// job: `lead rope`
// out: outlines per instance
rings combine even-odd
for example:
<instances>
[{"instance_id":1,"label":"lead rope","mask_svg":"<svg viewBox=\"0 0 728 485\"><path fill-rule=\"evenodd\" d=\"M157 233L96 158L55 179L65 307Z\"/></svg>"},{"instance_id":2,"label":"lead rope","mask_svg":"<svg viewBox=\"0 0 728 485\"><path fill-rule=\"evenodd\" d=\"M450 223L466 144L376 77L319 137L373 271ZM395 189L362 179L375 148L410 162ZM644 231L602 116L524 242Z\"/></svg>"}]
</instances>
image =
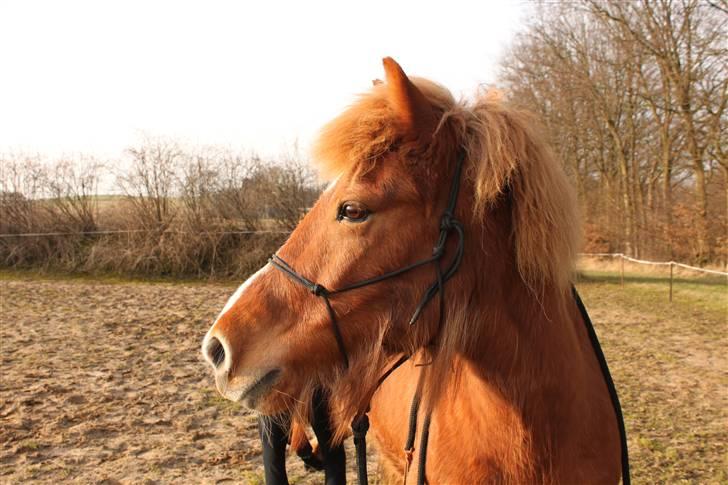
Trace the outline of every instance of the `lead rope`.
<instances>
[{"instance_id":1,"label":"lead rope","mask_svg":"<svg viewBox=\"0 0 728 485\"><path fill-rule=\"evenodd\" d=\"M413 399L410 408L408 425L408 433L404 449L405 455L405 462L403 480L403 485L406 485L407 478L413 457L417 423L423 378L421 372Z\"/></svg>"},{"instance_id":2,"label":"lead rope","mask_svg":"<svg viewBox=\"0 0 728 485\"><path fill-rule=\"evenodd\" d=\"M426 461L427 449L431 419L431 413L428 413L425 417L423 424L423 427L420 440L420 448L417 481L417 485L424 485L426 481Z\"/></svg>"},{"instance_id":3,"label":"lead rope","mask_svg":"<svg viewBox=\"0 0 728 485\"><path fill-rule=\"evenodd\" d=\"M421 369L417 386L410 410L408 435L405 447L405 466L403 478L403 485L406 485L413 456L417 423L423 385L425 369ZM432 410L429 410L426 414L420 438L420 450L418 461L417 485L424 485L426 478L426 461ZM438 328L442 327L445 311L444 288L444 283L442 271L438 263L436 266L436 271L438 290L440 295L440 299L438 323ZM456 259L457 263L453 263L459 265L458 257L462 257L461 253ZM437 245L434 252L439 252Z\"/></svg>"},{"instance_id":4,"label":"lead rope","mask_svg":"<svg viewBox=\"0 0 728 485\"><path fill-rule=\"evenodd\" d=\"M415 440L419 409L421 401L421 396L424 380L424 370L422 370L419 377L417 387L410 408L408 433L405 448L405 463L402 484L406 485L411 466L415 448ZM424 484L426 479L426 464L427 446L429 435L429 430L431 419L431 411L426 414L420 437L420 447L418 457L418 463L417 484L420 485Z\"/></svg>"}]
</instances>

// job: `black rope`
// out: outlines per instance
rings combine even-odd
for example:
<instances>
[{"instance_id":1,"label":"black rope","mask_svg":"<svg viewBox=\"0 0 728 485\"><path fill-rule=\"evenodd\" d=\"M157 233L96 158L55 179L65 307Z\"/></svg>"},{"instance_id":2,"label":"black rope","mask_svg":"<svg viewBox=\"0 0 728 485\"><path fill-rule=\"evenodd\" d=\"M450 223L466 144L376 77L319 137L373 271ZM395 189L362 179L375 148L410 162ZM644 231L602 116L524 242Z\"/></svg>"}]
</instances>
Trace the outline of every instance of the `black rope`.
<instances>
[{"instance_id":1,"label":"black rope","mask_svg":"<svg viewBox=\"0 0 728 485\"><path fill-rule=\"evenodd\" d=\"M421 397L421 392L423 383L422 372L421 373L413 399L410 408L408 425L408 433L405 445L405 453L412 453L414 449L417 423L419 408Z\"/></svg>"},{"instance_id":2,"label":"black rope","mask_svg":"<svg viewBox=\"0 0 728 485\"><path fill-rule=\"evenodd\" d=\"M631 481L630 476L629 457L625 423L621 406L614 382L610 373L607 362L590 318L584 305L576 289L572 285L572 292L578 308L587 330L592 347L595 353L601 369L611 400L616 415L620 438L621 454L622 481L623 485L630 485Z\"/></svg>"},{"instance_id":3,"label":"black rope","mask_svg":"<svg viewBox=\"0 0 728 485\"><path fill-rule=\"evenodd\" d=\"M345 369L348 369L349 365L349 361L342 335L336 317L335 313L332 307L329 299L327 295L323 295L323 297L327 310L329 314L333 332L342 357Z\"/></svg>"},{"instance_id":4,"label":"black rope","mask_svg":"<svg viewBox=\"0 0 728 485\"><path fill-rule=\"evenodd\" d=\"M426 460L430 426L431 422L431 412L428 412L424 420L420 440L420 445L418 463L417 485L424 485L426 478Z\"/></svg>"},{"instance_id":5,"label":"black rope","mask_svg":"<svg viewBox=\"0 0 728 485\"><path fill-rule=\"evenodd\" d=\"M359 484L363 485L368 483L368 475L366 459L366 435L369 428L369 420L367 414L360 414L354 418L351 426L353 434L353 438L355 446L356 459Z\"/></svg>"}]
</instances>

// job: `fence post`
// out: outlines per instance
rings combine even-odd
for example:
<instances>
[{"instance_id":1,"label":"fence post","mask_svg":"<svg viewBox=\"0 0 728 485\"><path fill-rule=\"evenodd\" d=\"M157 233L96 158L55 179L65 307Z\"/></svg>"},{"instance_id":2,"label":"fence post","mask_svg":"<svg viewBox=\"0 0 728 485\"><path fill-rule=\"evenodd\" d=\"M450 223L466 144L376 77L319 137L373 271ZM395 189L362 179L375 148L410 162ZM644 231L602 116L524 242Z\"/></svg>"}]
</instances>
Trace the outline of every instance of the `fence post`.
<instances>
[{"instance_id":1,"label":"fence post","mask_svg":"<svg viewBox=\"0 0 728 485\"><path fill-rule=\"evenodd\" d=\"M673 270L674 264L671 260L670 263L670 276L669 297L669 302L673 302Z\"/></svg>"},{"instance_id":2,"label":"fence post","mask_svg":"<svg viewBox=\"0 0 728 485\"><path fill-rule=\"evenodd\" d=\"M621 253L620 255L621 266L620 277L620 281L621 287L624 287L624 257Z\"/></svg>"}]
</instances>

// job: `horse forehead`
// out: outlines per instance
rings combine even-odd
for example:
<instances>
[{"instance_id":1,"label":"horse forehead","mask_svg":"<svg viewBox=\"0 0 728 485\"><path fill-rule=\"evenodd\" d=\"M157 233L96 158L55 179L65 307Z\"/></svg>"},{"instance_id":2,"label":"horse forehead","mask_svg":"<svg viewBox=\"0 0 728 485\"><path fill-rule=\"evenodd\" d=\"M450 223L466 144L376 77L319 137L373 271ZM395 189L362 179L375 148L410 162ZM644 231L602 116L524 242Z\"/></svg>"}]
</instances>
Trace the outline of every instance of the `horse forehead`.
<instances>
[{"instance_id":1,"label":"horse forehead","mask_svg":"<svg viewBox=\"0 0 728 485\"><path fill-rule=\"evenodd\" d=\"M389 157L379 161L371 168L364 170L353 170L337 178L334 183L327 192L359 190L363 191L370 195L376 196L385 200L390 199L411 199L417 197L419 191L414 178L406 169L400 166L401 161Z\"/></svg>"}]
</instances>

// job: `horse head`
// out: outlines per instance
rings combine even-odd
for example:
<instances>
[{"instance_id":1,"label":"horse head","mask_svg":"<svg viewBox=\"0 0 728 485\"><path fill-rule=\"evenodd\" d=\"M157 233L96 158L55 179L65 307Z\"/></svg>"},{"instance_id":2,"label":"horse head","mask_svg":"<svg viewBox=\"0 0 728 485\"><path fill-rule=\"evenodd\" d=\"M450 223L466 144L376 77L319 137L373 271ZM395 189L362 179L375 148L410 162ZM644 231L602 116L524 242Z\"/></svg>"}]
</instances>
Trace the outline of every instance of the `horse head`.
<instances>
[{"instance_id":1,"label":"horse head","mask_svg":"<svg viewBox=\"0 0 728 485\"><path fill-rule=\"evenodd\" d=\"M201 351L214 370L218 390L225 397L267 414L276 414L317 386L329 387L344 397L344 413L350 417L367 402L383 369L395 355L412 355L423 348L444 356L469 342L477 342L483 331L482 319L469 319L464 315L492 295L502 295L512 282L537 294L554 287L563 294L568 283L577 230L570 188L563 173L534 134L528 120L490 95L471 106L456 102L446 89L425 79L409 78L393 59L384 58L385 78L324 128L314 149L315 162L331 183L270 262L247 280L232 296L205 337ZM435 264L411 265L431 259L442 231L443 215L461 223L468 237L464 244L454 237L441 241L442 269L455 259L459 250L465 250L462 268L447 282L447 307L431 303L422 305L423 297L441 277ZM407 273L381 279L376 278L408 267ZM443 295L441 283L430 301L435 301ZM447 312L447 328L441 328L443 312ZM462 175L457 171L459 161L465 161ZM462 178L460 190L451 189ZM413 325L411 317L421 309Z\"/></svg>"}]
</instances>

